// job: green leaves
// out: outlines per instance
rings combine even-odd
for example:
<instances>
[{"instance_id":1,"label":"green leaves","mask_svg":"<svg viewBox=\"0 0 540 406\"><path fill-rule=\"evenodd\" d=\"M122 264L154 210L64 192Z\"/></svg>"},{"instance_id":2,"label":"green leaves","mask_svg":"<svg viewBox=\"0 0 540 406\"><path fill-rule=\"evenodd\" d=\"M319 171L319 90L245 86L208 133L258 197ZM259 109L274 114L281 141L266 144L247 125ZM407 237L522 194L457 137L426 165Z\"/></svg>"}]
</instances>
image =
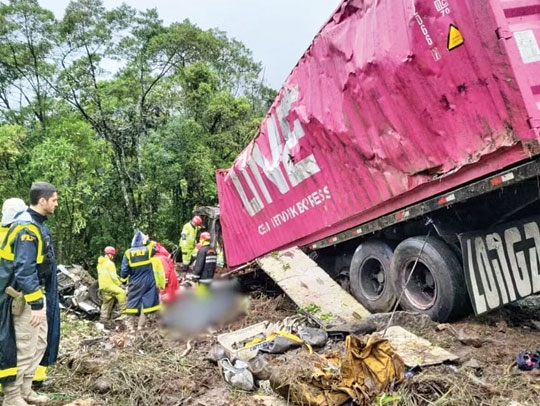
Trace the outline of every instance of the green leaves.
<instances>
[{"instance_id":1,"label":"green leaves","mask_svg":"<svg viewBox=\"0 0 540 406\"><path fill-rule=\"evenodd\" d=\"M54 183L59 188L60 206L51 221L61 260L92 263L103 245L115 245L122 249L127 247L134 228L139 227L158 239L172 244L177 242L182 225L189 219L195 206L217 204L215 169L228 166L254 134L273 94L260 80L261 65L252 59L251 52L242 44L216 29L204 31L187 20L165 25L155 9L140 11L125 5L107 11L101 0L78 0L70 2L61 21L56 21L52 13L40 7L36 0L11 0L0 8L0 197L25 196L32 181L39 179Z\"/></svg>"}]
</instances>

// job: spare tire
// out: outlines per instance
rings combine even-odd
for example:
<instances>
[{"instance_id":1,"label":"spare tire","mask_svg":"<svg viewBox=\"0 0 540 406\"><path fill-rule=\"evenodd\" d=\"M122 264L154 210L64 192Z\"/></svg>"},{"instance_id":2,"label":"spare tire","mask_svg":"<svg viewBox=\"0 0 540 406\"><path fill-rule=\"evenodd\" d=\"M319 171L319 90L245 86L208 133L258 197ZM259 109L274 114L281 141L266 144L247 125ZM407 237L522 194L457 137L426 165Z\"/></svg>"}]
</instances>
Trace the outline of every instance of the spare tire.
<instances>
[{"instance_id":1,"label":"spare tire","mask_svg":"<svg viewBox=\"0 0 540 406\"><path fill-rule=\"evenodd\" d=\"M374 313L391 311L394 305L396 300L394 291L390 281L390 265L393 252L389 245L383 241L377 240L372 240L361 243L357 248L353 256L350 267L350 290L354 297L368 310Z\"/></svg>"},{"instance_id":2,"label":"spare tire","mask_svg":"<svg viewBox=\"0 0 540 406\"><path fill-rule=\"evenodd\" d=\"M454 319L470 311L470 301L466 287L464 274L461 262L453 251L447 244L435 237L416 236L405 240L396 247L391 263L391 275L392 285L398 298L403 290L400 301L402 308L427 314L433 321L444 322ZM413 266L415 271L410 277ZM418 262L414 265L418 257Z\"/></svg>"},{"instance_id":3,"label":"spare tire","mask_svg":"<svg viewBox=\"0 0 540 406\"><path fill-rule=\"evenodd\" d=\"M99 289L99 285L97 281L96 281L89 286L88 291L88 295L91 301L98 306L102 306L102 297L101 292Z\"/></svg>"}]
</instances>

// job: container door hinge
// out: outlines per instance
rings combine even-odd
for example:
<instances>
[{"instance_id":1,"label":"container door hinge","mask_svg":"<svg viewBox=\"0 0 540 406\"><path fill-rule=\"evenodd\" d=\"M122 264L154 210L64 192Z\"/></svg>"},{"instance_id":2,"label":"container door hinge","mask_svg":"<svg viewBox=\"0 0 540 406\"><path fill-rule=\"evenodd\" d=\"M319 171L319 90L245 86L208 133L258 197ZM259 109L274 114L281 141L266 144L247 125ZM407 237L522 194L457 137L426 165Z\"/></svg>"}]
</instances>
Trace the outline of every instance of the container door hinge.
<instances>
[{"instance_id":1,"label":"container door hinge","mask_svg":"<svg viewBox=\"0 0 540 406\"><path fill-rule=\"evenodd\" d=\"M513 34L512 32L507 29L505 29L500 27L496 29L496 34L499 40L500 39L508 39L512 38Z\"/></svg>"}]
</instances>

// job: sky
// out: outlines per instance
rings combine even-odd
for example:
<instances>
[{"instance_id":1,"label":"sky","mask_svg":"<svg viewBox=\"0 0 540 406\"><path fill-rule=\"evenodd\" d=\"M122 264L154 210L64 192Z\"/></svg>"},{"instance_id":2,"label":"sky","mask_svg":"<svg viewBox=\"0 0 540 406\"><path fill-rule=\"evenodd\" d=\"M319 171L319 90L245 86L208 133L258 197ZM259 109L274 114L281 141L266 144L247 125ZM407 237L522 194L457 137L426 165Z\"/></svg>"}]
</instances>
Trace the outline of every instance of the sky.
<instances>
[{"instance_id":1,"label":"sky","mask_svg":"<svg viewBox=\"0 0 540 406\"><path fill-rule=\"evenodd\" d=\"M226 32L229 37L235 38L243 43L252 51L254 60L262 63L266 83L272 88L279 89L290 72L322 26L341 2L341 0L157 0L150 2L143 0L103 0L105 7L111 9L124 3L141 10L155 7L165 24L188 19L203 29L216 28ZM54 12L57 17L61 18L69 0L38 0L41 6Z\"/></svg>"}]
</instances>

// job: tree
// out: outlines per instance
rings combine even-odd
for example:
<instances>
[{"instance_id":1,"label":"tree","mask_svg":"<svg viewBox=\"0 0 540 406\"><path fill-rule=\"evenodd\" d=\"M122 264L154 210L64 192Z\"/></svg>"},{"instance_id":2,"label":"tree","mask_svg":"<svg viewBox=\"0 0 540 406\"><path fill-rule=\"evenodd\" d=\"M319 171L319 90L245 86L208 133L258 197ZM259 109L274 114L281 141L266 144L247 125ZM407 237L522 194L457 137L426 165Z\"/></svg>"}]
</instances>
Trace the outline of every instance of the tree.
<instances>
[{"instance_id":1,"label":"tree","mask_svg":"<svg viewBox=\"0 0 540 406\"><path fill-rule=\"evenodd\" d=\"M155 9L139 11L125 5L107 11L101 0L76 0L70 2L61 21L57 22L51 12L40 8L35 0L12 0L0 6L0 140L3 146L0 152L0 197L25 196L32 181L45 179L59 187L60 207L51 220L60 259L71 261L81 261L90 265L104 245L115 245L121 249L128 245L133 231L137 226L170 245L177 241L181 227L197 206L218 203L214 175L215 168L228 166L256 131L273 93L260 79L261 65L252 59L251 52L239 41L229 39L223 31L201 29L187 20L164 25Z\"/></svg>"},{"instance_id":2,"label":"tree","mask_svg":"<svg viewBox=\"0 0 540 406\"><path fill-rule=\"evenodd\" d=\"M52 90L50 84L55 69L49 59L55 42L56 33L55 29L56 21L52 12L41 8L36 0L9 0L9 4L0 4L0 108L3 112L6 121L31 124L32 117L26 117L23 113L27 111L32 113L34 119L38 120L44 130L46 126L49 109L48 102L51 97Z\"/></svg>"}]
</instances>

